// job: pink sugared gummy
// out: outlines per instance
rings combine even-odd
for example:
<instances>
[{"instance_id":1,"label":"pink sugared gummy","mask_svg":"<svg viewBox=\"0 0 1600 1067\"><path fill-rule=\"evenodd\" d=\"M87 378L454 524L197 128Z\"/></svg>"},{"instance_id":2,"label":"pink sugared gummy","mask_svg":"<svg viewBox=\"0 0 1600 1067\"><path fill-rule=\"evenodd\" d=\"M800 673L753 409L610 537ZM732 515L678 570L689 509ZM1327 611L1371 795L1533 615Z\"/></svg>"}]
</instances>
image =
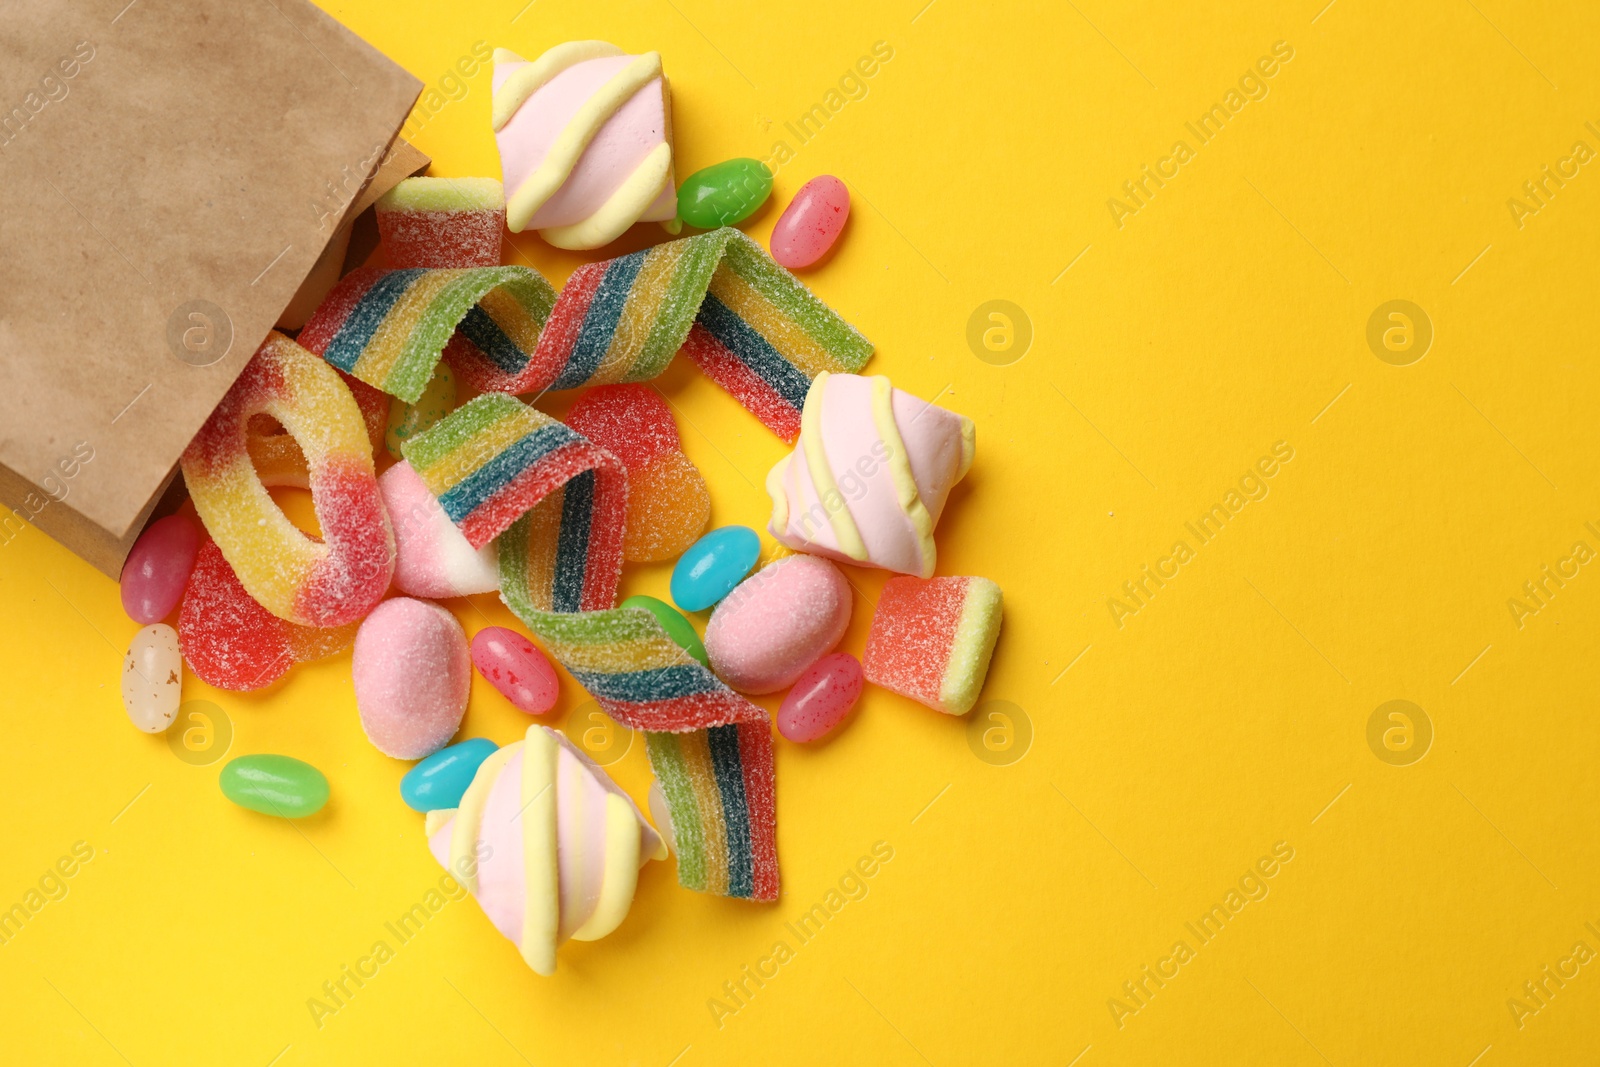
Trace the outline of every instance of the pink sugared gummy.
<instances>
[{"instance_id":1,"label":"pink sugared gummy","mask_svg":"<svg viewBox=\"0 0 1600 1067\"><path fill-rule=\"evenodd\" d=\"M168 617L180 600L195 564L200 544L200 533L197 524L185 515L175 514L160 519L148 526L137 540L124 565L120 579L121 601L128 616L143 625L157 623Z\"/></svg>"},{"instance_id":2,"label":"pink sugared gummy","mask_svg":"<svg viewBox=\"0 0 1600 1067\"><path fill-rule=\"evenodd\" d=\"M824 657L805 670L782 702L777 718L778 731L788 740L799 743L814 741L830 733L845 717L856 704L862 692L864 681L862 668L858 660L849 653L835 652Z\"/></svg>"},{"instance_id":3,"label":"pink sugared gummy","mask_svg":"<svg viewBox=\"0 0 1600 1067\"><path fill-rule=\"evenodd\" d=\"M841 640L851 616L850 586L836 566L821 557L798 555L778 560L745 580L717 605L705 630L704 643L713 670L734 689L753 694L771 693L788 686Z\"/></svg>"},{"instance_id":4,"label":"pink sugared gummy","mask_svg":"<svg viewBox=\"0 0 1600 1067\"><path fill-rule=\"evenodd\" d=\"M421 759L442 747L460 726L469 697L471 667L467 641L461 625L447 609L427 601L398 597L383 602L363 621L355 639L352 666L355 694L362 725L372 743L385 754L400 759Z\"/></svg>"},{"instance_id":5,"label":"pink sugared gummy","mask_svg":"<svg viewBox=\"0 0 1600 1067\"><path fill-rule=\"evenodd\" d=\"M769 242L773 258L780 264L791 269L801 269L813 265L827 254L839 237L849 216L850 202L848 189L841 180L830 175L821 175L807 182L796 194L775 225Z\"/></svg>"},{"instance_id":6,"label":"pink sugared gummy","mask_svg":"<svg viewBox=\"0 0 1600 1067\"><path fill-rule=\"evenodd\" d=\"M508 628L492 626L479 631L471 640L471 658L480 673L517 708L530 714L544 714L554 706L559 693L559 682L555 670L543 653L527 637Z\"/></svg>"}]
</instances>

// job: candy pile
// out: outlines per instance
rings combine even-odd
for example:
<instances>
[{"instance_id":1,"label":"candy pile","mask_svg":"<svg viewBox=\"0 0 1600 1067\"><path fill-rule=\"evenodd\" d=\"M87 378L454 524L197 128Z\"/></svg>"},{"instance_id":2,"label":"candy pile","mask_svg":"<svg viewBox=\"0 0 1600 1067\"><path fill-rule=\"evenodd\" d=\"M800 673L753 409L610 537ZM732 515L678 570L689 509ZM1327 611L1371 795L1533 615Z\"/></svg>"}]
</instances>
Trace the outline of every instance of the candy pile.
<instances>
[{"instance_id":1,"label":"candy pile","mask_svg":"<svg viewBox=\"0 0 1600 1067\"><path fill-rule=\"evenodd\" d=\"M973 423L860 372L873 347L786 270L824 263L848 220L849 190L831 175L808 181L775 224L770 255L733 225L754 217L771 195L773 174L757 160L735 159L700 170L674 188L669 94L658 53L629 56L605 42L569 42L531 61L496 51L492 123L505 179L408 178L377 204L385 267L358 268L338 284L295 339L272 332L184 454L181 467L199 525L183 511L149 525L123 570L122 603L138 624L121 676L124 705L136 728L159 734L177 717L184 664L205 683L240 692L270 687L299 664L352 650L349 672L361 727L380 753L416 763L399 783L403 803L426 815L428 846L538 974L552 973L559 944L605 936L626 917L643 864L675 852L682 885L720 895L772 901L779 895L772 716L748 696L783 692L776 725L788 742L815 742L839 728L869 682L949 714L965 714L978 698L1000 626L1000 589L985 578L937 577L934 526L974 458ZM794 450L767 476L777 557L762 567L762 535L743 525L710 529L712 495L684 450L671 406L651 384L680 350ZM483 737L458 741L475 671L514 708L537 717L561 703L560 666L618 724L644 733L658 831L629 796L564 735L537 723L504 748ZM314 816L330 799L329 781L315 768L288 756L259 753L236 757L220 773L223 794L244 808L289 819ZM533 268L501 264L502 232L533 229L559 248L599 248L641 219L708 231L578 268L559 292ZM882 589L862 660L837 648L850 627L854 590L841 564L901 572ZM496 592L528 632L488 625L470 637L444 600ZM673 561L669 603L639 594L617 603L625 563ZM310 489L315 531L293 525L268 489ZM586 389L560 421L516 394Z\"/></svg>"}]
</instances>

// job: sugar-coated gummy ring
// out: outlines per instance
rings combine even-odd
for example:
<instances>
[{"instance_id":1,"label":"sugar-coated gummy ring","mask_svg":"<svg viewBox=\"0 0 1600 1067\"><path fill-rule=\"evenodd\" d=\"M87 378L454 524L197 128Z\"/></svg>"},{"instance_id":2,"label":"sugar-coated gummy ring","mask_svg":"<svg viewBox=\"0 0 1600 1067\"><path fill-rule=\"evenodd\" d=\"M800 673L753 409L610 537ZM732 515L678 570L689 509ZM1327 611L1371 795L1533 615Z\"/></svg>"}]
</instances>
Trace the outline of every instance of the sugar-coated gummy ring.
<instances>
[{"instance_id":1,"label":"sugar-coated gummy ring","mask_svg":"<svg viewBox=\"0 0 1600 1067\"><path fill-rule=\"evenodd\" d=\"M362 618L380 601L389 584L395 561L394 539L378 493L370 441L360 408L333 368L283 335L272 332L184 453L181 465L190 494L205 526L251 596L278 617L305 626L336 627ZM320 543L295 528L268 494L251 461L247 445L249 419L260 412L279 420L305 455L313 501L322 534Z\"/></svg>"}]
</instances>

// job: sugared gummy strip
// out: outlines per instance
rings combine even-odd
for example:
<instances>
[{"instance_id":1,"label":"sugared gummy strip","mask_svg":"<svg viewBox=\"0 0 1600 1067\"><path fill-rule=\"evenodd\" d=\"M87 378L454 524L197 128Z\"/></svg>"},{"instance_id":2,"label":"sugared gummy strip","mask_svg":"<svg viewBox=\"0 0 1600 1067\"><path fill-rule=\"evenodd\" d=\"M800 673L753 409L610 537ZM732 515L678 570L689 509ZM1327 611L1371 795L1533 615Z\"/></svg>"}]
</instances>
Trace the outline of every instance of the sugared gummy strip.
<instances>
[{"instance_id":1,"label":"sugared gummy strip","mask_svg":"<svg viewBox=\"0 0 1600 1067\"><path fill-rule=\"evenodd\" d=\"M581 514L564 506L563 489L549 497L498 539L503 600L614 720L645 733L651 766L663 787L678 848L680 882L690 889L767 901L777 898L773 751L767 712L732 690L675 642L650 610L636 607L574 613L557 610L563 543L580 536Z\"/></svg>"},{"instance_id":2,"label":"sugared gummy strip","mask_svg":"<svg viewBox=\"0 0 1600 1067\"><path fill-rule=\"evenodd\" d=\"M481 548L556 489L568 485L565 506L574 512L571 538L564 544L559 569L558 610L594 610L614 604L615 574L619 572L627 482L621 461L555 419L509 395L487 392L466 404L429 430L401 444L404 457L474 548ZM583 587L597 574L612 574L610 590L605 596L583 599Z\"/></svg>"},{"instance_id":3,"label":"sugared gummy strip","mask_svg":"<svg viewBox=\"0 0 1600 1067\"><path fill-rule=\"evenodd\" d=\"M483 362L476 377L462 375L477 388L510 393L527 391L516 372L528 368L527 353L533 351L556 300L555 292L538 272L521 265L454 269L413 268L394 270L364 267L346 276L325 299L300 334L300 343L340 369L411 404L419 400L456 330Z\"/></svg>"},{"instance_id":4,"label":"sugared gummy strip","mask_svg":"<svg viewBox=\"0 0 1600 1067\"><path fill-rule=\"evenodd\" d=\"M866 680L949 714L963 715L974 706L985 679L1001 622L1001 590L995 582L982 577L946 577L927 579L898 576L885 584L872 622L862 664Z\"/></svg>"},{"instance_id":5,"label":"sugared gummy strip","mask_svg":"<svg viewBox=\"0 0 1600 1067\"><path fill-rule=\"evenodd\" d=\"M248 593L272 614L303 626L336 627L361 619L385 595L394 567L394 540L378 492L369 435L356 401L333 369L284 335L272 332L186 450L181 461L184 478L200 518ZM247 449L248 421L257 413L269 414L283 425L304 453L322 541L315 540L294 527L265 490Z\"/></svg>"},{"instance_id":6,"label":"sugared gummy strip","mask_svg":"<svg viewBox=\"0 0 1600 1067\"><path fill-rule=\"evenodd\" d=\"M626 481L620 461L514 397L485 393L403 446L406 457L469 539L498 535L502 599L613 719L632 728L669 737L650 744L651 761L666 790L673 824L687 826L683 840L701 842L680 854L680 880L691 888L758 899L775 899L778 885L772 793L773 759L767 713L726 686L671 638L655 615L645 608L614 608L620 577ZM715 836L692 828L716 824L734 829ZM500 519L521 509L516 521L501 533Z\"/></svg>"},{"instance_id":7,"label":"sugared gummy strip","mask_svg":"<svg viewBox=\"0 0 1600 1067\"><path fill-rule=\"evenodd\" d=\"M723 228L577 269L557 299L541 275L527 267L353 272L336 287L300 335L303 344L364 381L414 402L443 355L467 384L483 392L521 393L651 379L662 373L681 346L700 367L778 435L792 442L800 430L799 414L812 379L822 371L855 372L870 359L872 345L739 230Z\"/></svg>"}]
</instances>

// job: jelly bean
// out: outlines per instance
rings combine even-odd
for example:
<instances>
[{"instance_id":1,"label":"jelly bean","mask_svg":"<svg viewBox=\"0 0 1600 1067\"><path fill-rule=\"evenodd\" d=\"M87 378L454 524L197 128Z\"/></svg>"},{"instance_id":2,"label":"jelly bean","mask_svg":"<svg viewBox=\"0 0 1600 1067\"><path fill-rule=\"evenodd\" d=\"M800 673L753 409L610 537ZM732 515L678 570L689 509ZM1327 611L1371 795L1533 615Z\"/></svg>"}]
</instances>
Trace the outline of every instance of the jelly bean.
<instances>
[{"instance_id":1,"label":"jelly bean","mask_svg":"<svg viewBox=\"0 0 1600 1067\"><path fill-rule=\"evenodd\" d=\"M814 741L830 733L845 717L858 701L863 687L863 670L858 660L848 653L836 652L821 658L802 674L781 704L777 718L778 731L788 740L800 743Z\"/></svg>"},{"instance_id":2,"label":"jelly bean","mask_svg":"<svg viewBox=\"0 0 1600 1067\"><path fill-rule=\"evenodd\" d=\"M705 643L713 671L736 690L753 694L772 693L791 685L812 664L836 646L845 633L851 614L851 587L835 565L817 556L796 555L772 563L744 581L717 605L706 627Z\"/></svg>"},{"instance_id":3,"label":"jelly bean","mask_svg":"<svg viewBox=\"0 0 1600 1067\"><path fill-rule=\"evenodd\" d=\"M704 229L735 225L751 216L770 196L773 178L771 170L761 161L748 158L736 158L702 169L689 176L678 189L678 215L685 222Z\"/></svg>"},{"instance_id":4,"label":"jelly bean","mask_svg":"<svg viewBox=\"0 0 1600 1067\"><path fill-rule=\"evenodd\" d=\"M677 606L684 611L697 611L711 607L733 590L756 563L760 554L760 539L753 529L742 526L726 526L711 531L694 543L675 564L670 583L670 593Z\"/></svg>"},{"instance_id":5,"label":"jelly bean","mask_svg":"<svg viewBox=\"0 0 1600 1067\"><path fill-rule=\"evenodd\" d=\"M555 705L559 692L559 682L555 670L543 653L525 636L508 628L492 626L479 631L471 640L471 658L480 673L518 709L531 714L544 714Z\"/></svg>"},{"instance_id":6,"label":"jelly bean","mask_svg":"<svg viewBox=\"0 0 1600 1067\"><path fill-rule=\"evenodd\" d=\"M121 681L123 703L129 718L138 729L150 733L162 733L170 726L180 705L182 665L177 632L170 626L160 623L144 627L133 638L125 658Z\"/></svg>"},{"instance_id":7,"label":"jelly bean","mask_svg":"<svg viewBox=\"0 0 1600 1067\"><path fill-rule=\"evenodd\" d=\"M288 818L302 818L320 811L329 798L329 784L324 775L312 765L288 756L269 754L254 754L235 758L225 765L219 777L219 784L225 796L239 806L265 814Z\"/></svg>"},{"instance_id":8,"label":"jelly bean","mask_svg":"<svg viewBox=\"0 0 1600 1067\"><path fill-rule=\"evenodd\" d=\"M710 663L706 650L699 636L685 617L666 603L656 598L644 595L636 595L627 598L619 606L624 608L639 607L649 610L661 624L669 637L692 657L703 665L709 667Z\"/></svg>"},{"instance_id":9,"label":"jelly bean","mask_svg":"<svg viewBox=\"0 0 1600 1067\"><path fill-rule=\"evenodd\" d=\"M465 632L452 613L435 603L397 596L380 604L361 624L355 639L352 660L352 676L361 725L377 749L394 758L419 759L440 749L458 729L466 709L470 688L471 664Z\"/></svg>"},{"instance_id":10,"label":"jelly bean","mask_svg":"<svg viewBox=\"0 0 1600 1067\"><path fill-rule=\"evenodd\" d=\"M494 742L483 738L474 738L439 750L421 761L403 776L400 786L402 800L414 810L425 813L430 811L457 807L480 766L498 747Z\"/></svg>"},{"instance_id":11,"label":"jelly bean","mask_svg":"<svg viewBox=\"0 0 1600 1067\"><path fill-rule=\"evenodd\" d=\"M791 270L810 267L827 254L839 237L849 216L850 202L848 190L842 181L830 175L820 175L803 185L775 224L770 240L772 255L777 262Z\"/></svg>"},{"instance_id":12,"label":"jelly bean","mask_svg":"<svg viewBox=\"0 0 1600 1067\"><path fill-rule=\"evenodd\" d=\"M456 405L457 390L454 377L447 363L440 362L416 404L408 404L398 398L391 398L385 440L386 449L394 459L401 459L401 442L430 428L453 410Z\"/></svg>"},{"instance_id":13,"label":"jelly bean","mask_svg":"<svg viewBox=\"0 0 1600 1067\"><path fill-rule=\"evenodd\" d=\"M138 538L124 565L120 579L120 593L125 612L135 621L146 625L159 622L167 617L178 604L195 563L200 541L199 527L187 516L174 514L155 521Z\"/></svg>"}]
</instances>

